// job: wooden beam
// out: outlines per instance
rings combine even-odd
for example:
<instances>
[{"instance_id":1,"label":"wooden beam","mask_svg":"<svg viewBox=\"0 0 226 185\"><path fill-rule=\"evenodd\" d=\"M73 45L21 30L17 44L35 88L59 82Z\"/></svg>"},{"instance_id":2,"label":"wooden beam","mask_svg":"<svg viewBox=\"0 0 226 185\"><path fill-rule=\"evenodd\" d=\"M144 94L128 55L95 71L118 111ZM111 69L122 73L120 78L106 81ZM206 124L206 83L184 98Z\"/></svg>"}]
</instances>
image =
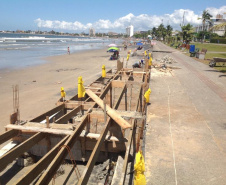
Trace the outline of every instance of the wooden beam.
<instances>
[{"instance_id":1,"label":"wooden beam","mask_svg":"<svg viewBox=\"0 0 226 185\"><path fill-rule=\"evenodd\" d=\"M17 157L24 153L26 151L30 149L31 147L44 138L45 134L41 133L38 133L28 139L27 140L16 147L9 152L4 155L0 158L0 171L1 171L10 163Z\"/></svg>"},{"instance_id":2,"label":"wooden beam","mask_svg":"<svg viewBox=\"0 0 226 185\"><path fill-rule=\"evenodd\" d=\"M130 155L130 151L133 137L135 128L135 120L133 120L132 125L132 129L131 127L130 133L128 139L127 147L124 159L124 162L122 172L121 172L122 174L120 182L120 185L124 185L125 180L126 176L127 169L129 156Z\"/></svg>"},{"instance_id":3,"label":"wooden beam","mask_svg":"<svg viewBox=\"0 0 226 185\"><path fill-rule=\"evenodd\" d=\"M130 118L144 119L146 117L140 113L142 112L132 111L128 111L116 110L117 114L118 114L123 117ZM95 110L97 111L92 111L91 115L96 115L98 116L98 120L103 118L103 111L101 110Z\"/></svg>"},{"instance_id":4,"label":"wooden beam","mask_svg":"<svg viewBox=\"0 0 226 185\"><path fill-rule=\"evenodd\" d=\"M69 137L70 136L66 136L53 148L44 156L35 164L34 164L30 170L19 179L16 183L18 185L30 184L44 169L46 169L49 164L49 163L56 155L59 149L59 147L63 145Z\"/></svg>"},{"instance_id":5,"label":"wooden beam","mask_svg":"<svg viewBox=\"0 0 226 185\"><path fill-rule=\"evenodd\" d=\"M18 130L20 130L22 133L25 132L27 133L29 131L33 133L41 132L44 133L59 135L73 135L74 131L69 130L55 129L39 127L33 127L17 125L12 125L11 124L4 126L7 128ZM92 139L99 139L100 135L100 134L91 133L87 133L83 130L80 135L79 137L84 137ZM112 141L119 142L118 138L117 138L114 136L107 135L105 139L109 141ZM125 141L127 141L126 139Z\"/></svg>"},{"instance_id":6,"label":"wooden beam","mask_svg":"<svg viewBox=\"0 0 226 185\"><path fill-rule=\"evenodd\" d=\"M79 106L75 108L70 112L59 118L59 119L55 121L55 123L59 123L66 124L70 118L74 116L79 112L81 111L82 107L82 105L79 105Z\"/></svg>"},{"instance_id":7,"label":"wooden beam","mask_svg":"<svg viewBox=\"0 0 226 185\"><path fill-rule=\"evenodd\" d=\"M68 109L72 109L76 108L81 105L81 102L79 101L75 101L71 100L67 102L65 102L65 108ZM83 109L87 110L92 107L95 103L93 102L83 102L82 106L83 108Z\"/></svg>"},{"instance_id":8,"label":"wooden beam","mask_svg":"<svg viewBox=\"0 0 226 185\"><path fill-rule=\"evenodd\" d=\"M123 96L125 93L127 89L126 85L124 83L123 89L122 87L122 92L119 97L115 105L114 104L115 109L118 109L118 107L121 101ZM131 127L129 123L127 122L129 125L129 127ZM112 119L114 119L113 117ZM116 114L116 111L115 112ZM117 114L118 114L118 113L117 112Z\"/></svg>"},{"instance_id":9,"label":"wooden beam","mask_svg":"<svg viewBox=\"0 0 226 185\"><path fill-rule=\"evenodd\" d=\"M0 135L0 145L5 142L12 138L13 137L17 135L18 135L19 131L17 130L10 130Z\"/></svg>"},{"instance_id":10,"label":"wooden beam","mask_svg":"<svg viewBox=\"0 0 226 185\"><path fill-rule=\"evenodd\" d=\"M19 130L23 132L24 131L36 132L40 132L52 134L61 135L70 135L74 132L69 130L55 129L49 128L30 126L14 125L9 124L9 125L4 126L8 129L12 129Z\"/></svg>"},{"instance_id":11,"label":"wooden beam","mask_svg":"<svg viewBox=\"0 0 226 185\"><path fill-rule=\"evenodd\" d=\"M99 154L100 149L104 141L107 134L108 130L110 126L110 122L111 118L108 118L107 122L103 131L102 131L101 135L96 144L91 155L87 164L83 172L83 173L78 182L77 185L86 185L88 181L94 165L95 165L96 160Z\"/></svg>"},{"instance_id":12,"label":"wooden beam","mask_svg":"<svg viewBox=\"0 0 226 185\"><path fill-rule=\"evenodd\" d=\"M127 121L126 121L119 115L118 115L114 109L110 108L110 106L106 105L106 111L109 116L118 124L124 129L132 127L131 126ZM103 100L102 100L97 96L90 90L88 90L90 89L86 90L86 92L99 106L103 109L104 109L104 105ZM115 106L118 108L118 106L120 102L124 92L126 87L124 86L122 93L123 91L122 95L121 93L119 100L120 100L119 102L118 100Z\"/></svg>"},{"instance_id":13,"label":"wooden beam","mask_svg":"<svg viewBox=\"0 0 226 185\"><path fill-rule=\"evenodd\" d=\"M89 179L91 173L95 164L97 158L99 154L101 146L102 146L106 136L109 128L110 127L111 119L113 118L108 118L104 129L101 134L101 135L96 144L94 149L93 150L88 162L87 163L86 167L83 172L82 176L81 176L77 185L86 185ZM116 103L114 107L114 109L117 109L119 107L117 106L121 100L120 98L119 98ZM120 97L122 97L124 93L125 88L123 88L120 94Z\"/></svg>"},{"instance_id":14,"label":"wooden beam","mask_svg":"<svg viewBox=\"0 0 226 185\"><path fill-rule=\"evenodd\" d=\"M65 108L65 105L63 104L60 105L46 112L35 118L29 121L34 122L40 122L46 119L46 116L50 116L61 110Z\"/></svg>"},{"instance_id":15,"label":"wooden beam","mask_svg":"<svg viewBox=\"0 0 226 185\"><path fill-rule=\"evenodd\" d=\"M36 183L38 184L42 184L44 185L49 184L49 183L56 172L57 170L60 166L63 161L68 153L67 152L66 148L63 147L58 153L52 161L48 167L39 179L40 180ZM68 139L65 144L67 146L70 148L72 148L75 142L78 138L85 126L87 121L88 121L88 113L84 118L83 120L76 129L73 134Z\"/></svg>"}]
</instances>

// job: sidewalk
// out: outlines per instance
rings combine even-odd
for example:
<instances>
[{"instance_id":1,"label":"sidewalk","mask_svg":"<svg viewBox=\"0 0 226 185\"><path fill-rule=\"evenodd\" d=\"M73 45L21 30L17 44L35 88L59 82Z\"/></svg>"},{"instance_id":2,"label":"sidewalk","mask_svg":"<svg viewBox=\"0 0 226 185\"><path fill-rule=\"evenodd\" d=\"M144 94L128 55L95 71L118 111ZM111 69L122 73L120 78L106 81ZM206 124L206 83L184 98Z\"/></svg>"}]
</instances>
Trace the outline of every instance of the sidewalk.
<instances>
[{"instance_id":1,"label":"sidewalk","mask_svg":"<svg viewBox=\"0 0 226 185\"><path fill-rule=\"evenodd\" d=\"M164 56L167 55L175 59L178 63L170 64L181 69L174 69L172 74L160 74L156 69L152 69L150 86L152 90L151 98L151 104L148 108L146 143L145 149L146 155L145 164L146 162L146 172L147 184L210 184L223 185L226 181L226 120L226 77L219 77L220 73L213 72L211 68L204 64L198 62L193 59L182 54L178 51L162 44L158 42L154 50L172 51L172 54L160 53L154 53L154 59L159 59Z\"/></svg>"}]
</instances>

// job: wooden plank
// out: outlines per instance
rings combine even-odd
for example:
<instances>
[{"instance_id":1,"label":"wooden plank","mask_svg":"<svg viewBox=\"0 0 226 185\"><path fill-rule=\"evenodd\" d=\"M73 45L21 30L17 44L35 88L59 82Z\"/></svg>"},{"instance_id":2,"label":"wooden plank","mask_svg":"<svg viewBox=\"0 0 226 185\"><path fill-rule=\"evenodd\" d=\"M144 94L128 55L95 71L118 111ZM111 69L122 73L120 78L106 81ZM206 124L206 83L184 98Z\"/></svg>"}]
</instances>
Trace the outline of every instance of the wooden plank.
<instances>
[{"instance_id":1,"label":"wooden plank","mask_svg":"<svg viewBox=\"0 0 226 185\"><path fill-rule=\"evenodd\" d=\"M111 83L112 87L115 88L123 88L126 83L124 81L118 80L113 80Z\"/></svg>"},{"instance_id":2,"label":"wooden plank","mask_svg":"<svg viewBox=\"0 0 226 185\"><path fill-rule=\"evenodd\" d=\"M106 136L109 128L110 127L111 119L113 118L108 118L104 129L101 134L101 135L96 144L94 149L93 150L88 162L85 169L84 170L82 175L79 180L78 185L86 185L89 179L91 173L95 164L97 158L99 154L101 146L102 146ZM117 106L121 100L120 98L117 101L115 107L114 105L114 109L117 109L118 106ZM120 92L120 96L121 98L123 96L125 89L124 87L121 93Z\"/></svg>"},{"instance_id":3,"label":"wooden plank","mask_svg":"<svg viewBox=\"0 0 226 185\"><path fill-rule=\"evenodd\" d=\"M123 117L130 118L134 118L143 119L146 117L144 116L139 112L135 111L128 111L116 110L117 114L118 114ZM92 111L91 115L93 115L99 118L97 119L100 120L98 119L102 120L103 116L103 111L96 110L98 111Z\"/></svg>"},{"instance_id":4,"label":"wooden plank","mask_svg":"<svg viewBox=\"0 0 226 185\"><path fill-rule=\"evenodd\" d=\"M0 149L0 158L2 156L13 148L17 145L18 145L18 143L13 141L10 142L4 146L4 147Z\"/></svg>"},{"instance_id":5,"label":"wooden plank","mask_svg":"<svg viewBox=\"0 0 226 185\"><path fill-rule=\"evenodd\" d=\"M28 139L24 142L19 145L6 154L1 157L0 160L0 171L1 171L10 163L17 157L24 153L26 151L30 149L31 147L44 138L45 134L41 133L38 133Z\"/></svg>"},{"instance_id":6,"label":"wooden plank","mask_svg":"<svg viewBox=\"0 0 226 185\"><path fill-rule=\"evenodd\" d=\"M19 131L17 130L10 130L0 135L0 145L5 142L12 138L13 137L17 135L18 135Z\"/></svg>"},{"instance_id":7,"label":"wooden plank","mask_svg":"<svg viewBox=\"0 0 226 185\"><path fill-rule=\"evenodd\" d=\"M40 132L52 134L61 135L70 135L74 132L73 131L56 129L49 128L37 127L33 126L35 127L28 126L16 125L10 125L12 124L4 126L8 129L12 129L24 131L36 132Z\"/></svg>"},{"instance_id":8,"label":"wooden plank","mask_svg":"<svg viewBox=\"0 0 226 185\"><path fill-rule=\"evenodd\" d=\"M64 130L43 128L41 127L26 127L19 125L6 125L6 128L14 129L16 130L20 130L23 134L23 132L27 133L27 131L29 131L33 133L41 132L44 133L59 135L71 135L75 132L74 131ZM84 137L92 139L99 139L100 135L101 134L90 133L86 133L85 130L83 130L80 135L79 137ZM109 141L113 141L118 142L119 140L114 136L107 135L105 139Z\"/></svg>"},{"instance_id":9,"label":"wooden plank","mask_svg":"<svg viewBox=\"0 0 226 185\"><path fill-rule=\"evenodd\" d=\"M69 102L65 102L65 108L68 109L73 109L81 105L81 102L79 101L74 101L70 100ZM92 107L95 103L93 102L83 102L82 106L83 108L83 109L87 110Z\"/></svg>"},{"instance_id":10,"label":"wooden plank","mask_svg":"<svg viewBox=\"0 0 226 185\"><path fill-rule=\"evenodd\" d=\"M68 153L67 152L66 148L61 148L61 149L52 161L48 167L39 179L40 180L36 183L38 184L42 184L44 185L48 184L65 158ZM84 118L82 122L80 124L76 129L73 134L69 137L65 144L66 145L70 148L72 148L75 142L76 141L83 130L85 126L87 121L88 121L88 113Z\"/></svg>"},{"instance_id":11,"label":"wooden plank","mask_svg":"<svg viewBox=\"0 0 226 185\"><path fill-rule=\"evenodd\" d=\"M18 185L30 184L44 169L46 169L49 164L50 160L51 162L53 158L54 158L58 151L60 146L62 146L66 141L69 137L70 136L66 136L53 148L44 156L35 164L34 164L30 170L19 179L16 183Z\"/></svg>"},{"instance_id":12,"label":"wooden plank","mask_svg":"<svg viewBox=\"0 0 226 185\"><path fill-rule=\"evenodd\" d=\"M59 111L65 108L65 105L63 104L60 105L46 112L35 118L29 121L34 122L40 122L46 119L46 116L50 116Z\"/></svg>"},{"instance_id":13,"label":"wooden plank","mask_svg":"<svg viewBox=\"0 0 226 185\"><path fill-rule=\"evenodd\" d=\"M117 123L124 129L132 127L131 126L127 121L126 121L119 115L118 115L114 109L110 108L110 106L106 105L106 110L108 115ZM104 109L104 105L103 101L90 90L87 90L86 92L99 106L103 109ZM118 101L116 105L116 107L119 105L120 101ZM124 91L126 87L123 88L123 94L124 92ZM124 95L122 94L121 94L122 96Z\"/></svg>"},{"instance_id":14,"label":"wooden plank","mask_svg":"<svg viewBox=\"0 0 226 185\"><path fill-rule=\"evenodd\" d=\"M133 137L135 128L135 120L133 120L132 125L132 129L131 127L130 133L128 139L127 147L124 159L124 162L122 172L121 172L122 174L120 182L120 185L123 185L125 181L127 169L129 156L130 155L130 151Z\"/></svg>"},{"instance_id":15,"label":"wooden plank","mask_svg":"<svg viewBox=\"0 0 226 185\"><path fill-rule=\"evenodd\" d=\"M77 113L81 111L82 107L82 105L79 105L79 106L75 108L70 112L66 114L54 122L59 123L66 124L70 118L71 118L77 114Z\"/></svg>"}]
</instances>

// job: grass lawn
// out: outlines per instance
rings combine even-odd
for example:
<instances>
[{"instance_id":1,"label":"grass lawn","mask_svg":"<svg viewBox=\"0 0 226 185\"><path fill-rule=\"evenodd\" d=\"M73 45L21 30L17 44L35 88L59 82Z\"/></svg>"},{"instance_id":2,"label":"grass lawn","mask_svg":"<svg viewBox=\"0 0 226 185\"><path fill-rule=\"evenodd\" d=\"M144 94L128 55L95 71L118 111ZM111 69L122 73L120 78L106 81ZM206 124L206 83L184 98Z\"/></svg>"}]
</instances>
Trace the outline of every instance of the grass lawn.
<instances>
[{"instance_id":1,"label":"grass lawn","mask_svg":"<svg viewBox=\"0 0 226 185\"><path fill-rule=\"evenodd\" d=\"M207 65L209 65L210 60L214 59L213 58L213 57L226 58L226 53L208 53L208 51L219 52L226 52L226 43L225 45L221 44L221 45L209 43L203 43L205 44L197 43L190 43L194 45L201 50L203 48L207 49L207 52L205 56L205 60L197 59L199 58L194 57L192 58ZM218 63L218 65L221 65L221 66L217 66L213 68L217 70L220 72L226 73L226 66L222 66L223 63ZM185 55L190 56L189 50L188 53L184 53ZM166 44L169 46L170 46L170 44ZM175 46L172 47L175 48ZM177 45L179 44L174 44ZM178 50L180 50L179 48Z\"/></svg>"},{"instance_id":2,"label":"grass lawn","mask_svg":"<svg viewBox=\"0 0 226 185\"><path fill-rule=\"evenodd\" d=\"M201 52L202 47L203 48L207 49L207 53L209 51L222 52L226 52L226 44L219 44L209 43L205 43L201 44L201 43L196 42L194 43L190 43L190 45L195 45L195 48L199 48Z\"/></svg>"}]
</instances>

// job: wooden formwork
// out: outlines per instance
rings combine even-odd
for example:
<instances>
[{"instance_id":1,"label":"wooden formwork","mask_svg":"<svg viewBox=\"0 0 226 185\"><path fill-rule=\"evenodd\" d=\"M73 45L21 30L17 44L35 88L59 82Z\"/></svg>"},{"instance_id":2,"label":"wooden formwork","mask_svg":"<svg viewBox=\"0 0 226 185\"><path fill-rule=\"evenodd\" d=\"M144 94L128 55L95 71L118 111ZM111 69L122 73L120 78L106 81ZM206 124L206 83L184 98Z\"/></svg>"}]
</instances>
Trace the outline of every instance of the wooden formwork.
<instances>
[{"instance_id":1,"label":"wooden formwork","mask_svg":"<svg viewBox=\"0 0 226 185\"><path fill-rule=\"evenodd\" d=\"M75 160L80 161L88 161L83 173L78 181L78 184L87 184L93 168L96 162L101 162L105 160L112 154L125 153L124 158L123 173L120 184L124 184L127 167L131 148L135 151L139 151L142 140L145 116L145 108L144 93L148 87L149 81L149 71L120 68L115 74L112 70L108 71L105 80L101 77L96 80L86 88L87 93L84 98L79 99L77 95L66 101L62 99L58 100L56 107L30 120L22 125L10 124L6 126L6 132L0 136L0 144L10 140L15 141L19 144L0 157L0 171L4 170L5 167L15 159L28 150L32 154L41 158L37 163L33 164L32 168L17 181L16 184L30 184L36 177L42 173L37 182L39 184L48 184L51 180L58 169L65 159L69 159L67 148L69 148L74 155Z\"/></svg>"}]
</instances>

